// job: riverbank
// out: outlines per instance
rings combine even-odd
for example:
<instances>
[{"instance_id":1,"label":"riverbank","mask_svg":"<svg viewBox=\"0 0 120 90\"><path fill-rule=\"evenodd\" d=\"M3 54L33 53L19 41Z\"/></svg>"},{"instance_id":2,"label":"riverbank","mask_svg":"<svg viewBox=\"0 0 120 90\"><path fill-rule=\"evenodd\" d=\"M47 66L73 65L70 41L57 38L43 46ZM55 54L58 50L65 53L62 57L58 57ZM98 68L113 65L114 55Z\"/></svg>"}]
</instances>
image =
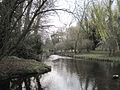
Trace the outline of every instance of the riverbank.
<instances>
[{"instance_id":1,"label":"riverbank","mask_svg":"<svg viewBox=\"0 0 120 90\"><path fill-rule=\"evenodd\" d=\"M8 79L12 78L21 77L29 75L39 74L43 74L48 72L51 71L51 67L44 64L40 62L33 60L29 60L17 58L5 58L1 60L0 63L0 80Z\"/></svg>"},{"instance_id":2,"label":"riverbank","mask_svg":"<svg viewBox=\"0 0 120 90\"><path fill-rule=\"evenodd\" d=\"M104 61L115 62L118 61L116 62L120 61L120 54L119 56L120 52L116 52L114 56L110 56L109 57L108 52L100 51L91 51L93 52L85 53L76 54L74 53L65 53L61 55L66 56L68 56L69 57L81 59L88 60L97 60Z\"/></svg>"}]
</instances>

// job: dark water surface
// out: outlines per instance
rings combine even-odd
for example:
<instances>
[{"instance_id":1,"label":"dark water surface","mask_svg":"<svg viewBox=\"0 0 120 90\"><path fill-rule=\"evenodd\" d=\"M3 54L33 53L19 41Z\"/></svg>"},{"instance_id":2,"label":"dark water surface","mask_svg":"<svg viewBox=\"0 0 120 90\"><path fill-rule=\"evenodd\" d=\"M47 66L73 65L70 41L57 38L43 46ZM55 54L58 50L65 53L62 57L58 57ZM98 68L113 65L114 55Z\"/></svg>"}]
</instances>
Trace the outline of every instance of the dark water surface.
<instances>
[{"instance_id":1,"label":"dark water surface","mask_svg":"<svg viewBox=\"0 0 120 90\"><path fill-rule=\"evenodd\" d=\"M88 61L71 59L65 58L55 55L54 55L49 58L49 59L45 61L45 63L52 66L52 71L41 76L37 75L33 77L28 77L18 78L0 82L0 90L120 90L120 78L118 79L112 79L112 75L115 74L116 74L120 75L120 63L107 62L95 61ZM62 59L57 59L60 58Z\"/></svg>"},{"instance_id":2,"label":"dark water surface","mask_svg":"<svg viewBox=\"0 0 120 90\"><path fill-rule=\"evenodd\" d=\"M51 62L47 62L48 64L52 66L52 71L42 76L41 81L42 87L46 88L44 89L47 90L120 90L120 79L118 79L114 80L112 77L113 74L117 74L120 75L120 64L118 63L109 62L93 61L74 60L61 59L59 59Z\"/></svg>"}]
</instances>

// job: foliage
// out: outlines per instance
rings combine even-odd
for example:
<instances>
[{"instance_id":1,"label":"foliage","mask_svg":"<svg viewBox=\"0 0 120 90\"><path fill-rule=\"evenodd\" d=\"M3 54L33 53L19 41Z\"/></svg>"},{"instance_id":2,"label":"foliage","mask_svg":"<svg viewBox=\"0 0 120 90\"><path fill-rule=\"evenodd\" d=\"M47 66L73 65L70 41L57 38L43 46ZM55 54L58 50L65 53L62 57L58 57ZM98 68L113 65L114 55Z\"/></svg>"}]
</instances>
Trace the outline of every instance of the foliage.
<instances>
[{"instance_id":1,"label":"foliage","mask_svg":"<svg viewBox=\"0 0 120 90\"><path fill-rule=\"evenodd\" d=\"M120 29L119 24L120 26L119 20L120 22L119 18L120 8L119 3L120 5L120 1L118 0L115 2L115 0L95 0L97 1L91 0L93 1L84 2L84 6L78 5L80 4L76 2L78 7L75 8L77 8L76 11L77 15L76 13L76 17L77 17L79 24L80 22L79 27L86 32L90 40L92 40L92 41L94 45L93 44L93 49L95 49L101 45L105 48L108 48L111 54L111 51L118 50L120 47L120 39L119 41L120 35L119 36L120 32ZM113 8L113 3L117 3L116 4L116 6L115 4ZM78 10L81 11L83 12L78 12ZM115 43L112 43L113 42Z\"/></svg>"},{"instance_id":2,"label":"foliage","mask_svg":"<svg viewBox=\"0 0 120 90\"><path fill-rule=\"evenodd\" d=\"M89 38L87 33L79 27L79 23L77 26L68 28L67 30L63 32L61 31L60 33L60 30L58 34L58 32L52 35L52 39L53 43L55 46L54 45L55 50L59 50L63 51L64 49L64 51L73 50L76 52L81 52L83 50L87 50L88 51L92 49L93 43ZM60 34L63 33L65 34Z\"/></svg>"},{"instance_id":3,"label":"foliage","mask_svg":"<svg viewBox=\"0 0 120 90\"><path fill-rule=\"evenodd\" d=\"M86 49L89 53L90 50L92 50L93 42L91 40L87 39L83 39L81 43L79 44L77 49L78 49L80 53L81 51Z\"/></svg>"},{"instance_id":4,"label":"foliage","mask_svg":"<svg viewBox=\"0 0 120 90\"><path fill-rule=\"evenodd\" d=\"M18 52L20 52L24 58L26 55L26 57L30 56L28 54L32 52L32 53L34 52L38 54L39 53L41 53L41 51L37 51L36 50L41 48L41 38L38 39L40 39L39 42L33 40L39 40L34 38L38 37L39 36L30 35L33 34L33 33L37 35L39 33L40 35L40 31L45 29L43 28L47 27L43 24L46 24L47 20L46 17L50 15L51 14L50 11L54 11L54 0L2 0L2 2L0 2L0 38L0 59L4 57L5 56L18 54L19 56ZM33 46L32 44L33 42Z\"/></svg>"},{"instance_id":5,"label":"foliage","mask_svg":"<svg viewBox=\"0 0 120 90\"><path fill-rule=\"evenodd\" d=\"M31 59L29 58L37 59L37 55L41 54L42 52L42 47L41 49L42 44L41 37L40 35L33 34L31 35L30 35L25 39L23 43L22 43L18 46L16 52L15 50L15 55L22 58Z\"/></svg>"}]
</instances>

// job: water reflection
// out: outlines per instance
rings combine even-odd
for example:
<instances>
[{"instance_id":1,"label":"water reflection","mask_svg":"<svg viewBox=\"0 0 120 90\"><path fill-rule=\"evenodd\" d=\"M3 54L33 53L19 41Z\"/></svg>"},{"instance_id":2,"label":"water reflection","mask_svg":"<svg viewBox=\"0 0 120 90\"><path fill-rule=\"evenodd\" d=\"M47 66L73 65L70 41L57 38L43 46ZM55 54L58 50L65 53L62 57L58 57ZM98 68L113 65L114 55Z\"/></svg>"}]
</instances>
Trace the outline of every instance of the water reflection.
<instances>
[{"instance_id":1,"label":"water reflection","mask_svg":"<svg viewBox=\"0 0 120 90\"><path fill-rule=\"evenodd\" d=\"M43 90L41 87L40 80L41 76L37 75L35 75L31 77L31 76L24 77L11 79L9 80L0 81L0 90Z\"/></svg>"},{"instance_id":2,"label":"water reflection","mask_svg":"<svg viewBox=\"0 0 120 90\"><path fill-rule=\"evenodd\" d=\"M42 75L42 79L40 75L28 76L26 77L16 78L8 80L0 81L0 90L120 90L120 78L115 80L111 78L114 73L120 75L120 69L119 71L120 65L120 63L104 62L91 61L77 60L73 60L69 58L66 58L66 60L64 56L64 58L55 60L55 58L53 61L48 59L45 63L52 66L52 71L46 74Z\"/></svg>"},{"instance_id":3,"label":"water reflection","mask_svg":"<svg viewBox=\"0 0 120 90\"><path fill-rule=\"evenodd\" d=\"M46 62L51 65L52 65L52 71L47 74L43 75L41 79L41 83L44 90L120 90L120 80L113 80L112 77L113 74L119 74L120 76L120 69L119 71L120 65L119 63L103 62L84 61L80 60L66 60L60 59L50 63Z\"/></svg>"}]
</instances>

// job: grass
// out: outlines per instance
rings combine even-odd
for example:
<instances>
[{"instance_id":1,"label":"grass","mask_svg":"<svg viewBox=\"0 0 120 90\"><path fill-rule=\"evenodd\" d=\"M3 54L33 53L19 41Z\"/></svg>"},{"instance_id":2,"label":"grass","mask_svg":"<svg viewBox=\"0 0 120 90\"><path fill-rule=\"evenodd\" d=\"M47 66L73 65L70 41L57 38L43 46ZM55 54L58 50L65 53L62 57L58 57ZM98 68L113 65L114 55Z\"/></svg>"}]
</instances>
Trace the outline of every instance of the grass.
<instances>
[{"instance_id":1,"label":"grass","mask_svg":"<svg viewBox=\"0 0 120 90\"><path fill-rule=\"evenodd\" d=\"M0 80L8 79L11 78L24 76L32 74L43 74L50 71L51 69L51 67L44 64L40 62L33 60L28 60L17 58L13 57L15 58L11 57L13 58L5 58L0 61Z\"/></svg>"},{"instance_id":2,"label":"grass","mask_svg":"<svg viewBox=\"0 0 120 90\"><path fill-rule=\"evenodd\" d=\"M63 55L68 56L69 56L77 58L85 59L89 60L88 59L92 60L96 60L107 61L120 61L120 56L119 55L115 56L110 56L112 57L108 56L108 52L106 51L92 51L88 53L74 54L72 53L71 55L66 53ZM119 50L116 54L120 53L120 52Z\"/></svg>"},{"instance_id":3,"label":"grass","mask_svg":"<svg viewBox=\"0 0 120 90\"><path fill-rule=\"evenodd\" d=\"M74 55L74 57L81 58L90 59L103 60L118 61L120 61L120 57L107 57L103 55L99 54L84 54L80 55Z\"/></svg>"}]
</instances>

